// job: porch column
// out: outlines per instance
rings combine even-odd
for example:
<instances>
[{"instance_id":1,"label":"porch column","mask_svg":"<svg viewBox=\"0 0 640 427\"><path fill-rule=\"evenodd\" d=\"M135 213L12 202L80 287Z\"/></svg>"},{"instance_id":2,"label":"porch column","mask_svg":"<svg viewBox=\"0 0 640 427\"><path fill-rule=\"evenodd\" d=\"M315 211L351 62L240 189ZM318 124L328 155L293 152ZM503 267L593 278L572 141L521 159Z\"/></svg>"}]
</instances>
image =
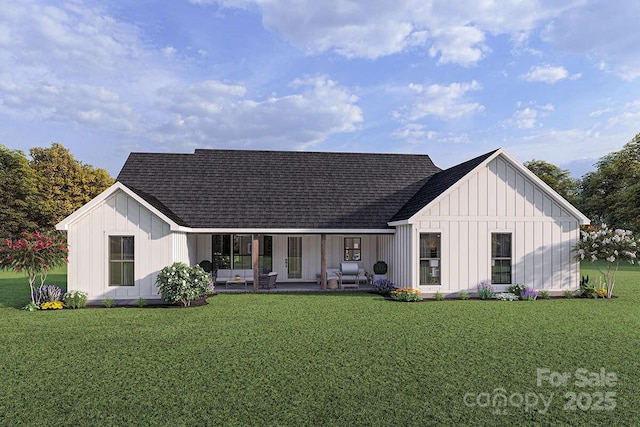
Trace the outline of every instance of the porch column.
<instances>
[{"instance_id":1,"label":"porch column","mask_svg":"<svg viewBox=\"0 0 640 427\"><path fill-rule=\"evenodd\" d=\"M321 237L321 290L326 290L327 286L327 275L326 268L327 270L326 247L326 234L322 234Z\"/></svg>"},{"instance_id":2,"label":"porch column","mask_svg":"<svg viewBox=\"0 0 640 427\"><path fill-rule=\"evenodd\" d=\"M259 234L252 234L252 257L253 279L253 290L257 292L259 285Z\"/></svg>"}]
</instances>

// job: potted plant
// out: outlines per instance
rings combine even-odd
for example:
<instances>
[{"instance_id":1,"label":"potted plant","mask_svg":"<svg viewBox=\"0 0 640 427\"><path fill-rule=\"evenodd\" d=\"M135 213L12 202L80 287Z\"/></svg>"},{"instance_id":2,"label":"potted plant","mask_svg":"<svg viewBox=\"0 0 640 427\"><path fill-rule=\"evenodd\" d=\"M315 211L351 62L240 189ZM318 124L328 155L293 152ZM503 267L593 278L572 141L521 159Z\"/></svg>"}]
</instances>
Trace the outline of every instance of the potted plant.
<instances>
[{"instance_id":1,"label":"potted plant","mask_svg":"<svg viewBox=\"0 0 640 427\"><path fill-rule=\"evenodd\" d=\"M375 263L373 267L374 273L373 279L373 283L377 282L379 280L386 280L387 278L386 273L387 275L388 267L386 263L386 262L380 260Z\"/></svg>"}]
</instances>

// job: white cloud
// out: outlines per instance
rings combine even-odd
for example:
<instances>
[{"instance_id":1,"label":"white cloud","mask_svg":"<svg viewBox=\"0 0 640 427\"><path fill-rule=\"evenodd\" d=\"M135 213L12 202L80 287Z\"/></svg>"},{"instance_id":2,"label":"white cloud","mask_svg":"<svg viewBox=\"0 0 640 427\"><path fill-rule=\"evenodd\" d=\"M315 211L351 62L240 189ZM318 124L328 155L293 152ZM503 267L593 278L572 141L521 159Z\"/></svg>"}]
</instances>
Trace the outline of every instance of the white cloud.
<instances>
[{"instance_id":1,"label":"white cloud","mask_svg":"<svg viewBox=\"0 0 640 427\"><path fill-rule=\"evenodd\" d=\"M406 125L401 128L396 130L392 135L396 138L406 140L412 143L419 143L434 139L437 135L437 132L430 130L428 130L426 126L421 124L412 123Z\"/></svg>"},{"instance_id":2,"label":"white cloud","mask_svg":"<svg viewBox=\"0 0 640 427\"><path fill-rule=\"evenodd\" d=\"M481 89L481 85L475 81L467 83L453 83L449 85L443 85L435 84L424 87L418 84L409 84L409 89L415 94L416 100L410 108L408 114L397 113L396 118L405 118L410 121L414 121L427 116L432 116L445 119L457 119L464 116L478 113L484 111L484 106L476 102L471 102L466 99L466 94L471 91L475 91Z\"/></svg>"},{"instance_id":3,"label":"white cloud","mask_svg":"<svg viewBox=\"0 0 640 427\"><path fill-rule=\"evenodd\" d=\"M511 118L505 120L500 123L503 127L513 126L519 129L531 129L543 126L539 123L539 119L548 116L550 112L554 112L555 108L552 104L546 104L539 107L532 105L515 111ZM523 105L519 101L518 106Z\"/></svg>"},{"instance_id":4,"label":"white cloud","mask_svg":"<svg viewBox=\"0 0 640 427\"><path fill-rule=\"evenodd\" d=\"M264 100L255 100L246 97L246 89L242 86L210 81L183 86L163 88L158 92L161 98L159 108L170 114L171 118L155 128L152 133L154 139L163 143L212 146L267 143L284 148L293 146L308 147L322 142L331 134L358 130L363 119L361 109L356 105L358 98L345 88L323 76L295 80L290 86L299 93L279 97L274 95Z\"/></svg>"},{"instance_id":5,"label":"white cloud","mask_svg":"<svg viewBox=\"0 0 640 427\"><path fill-rule=\"evenodd\" d=\"M303 146L320 142L332 134L357 130L363 120L357 97L348 89L325 77L316 77L297 80L292 85L290 94L266 98L247 93L246 85L211 80L198 81L184 71L192 64L177 55L177 50L172 44L148 45L136 25L121 22L101 9L73 1L59 6L44 6L35 1L25 0L10 8L0 8L0 58L7 66L0 68L0 114L30 122L61 123L85 129L105 131L113 138L139 137L148 141L171 142L174 148L194 143L198 144L271 141L284 147ZM193 50L199 56L206 55L205 50Z\"/></svg>"},{"instance_id":6,"label":"white cloud","mask_svg":"<svg viewBox=\"0 0 640 427\"><path fill-rule=\"evenodd\" d=\"M640 14L640 3L636 1L613 2L607 1L589 1L562 14L545 27L542 37L556 49L565 52L575 53L587 56L602 70L610 70L625 79L631 80L640 77L640 51L637 47L638 43L637 26L637 19Z\"/></svg>"},{"instance_id":7,"label":"white cloud","mask_svg":"<svg viewBox=\"0 0 640 427\"><path fill-rule=\"evenodd\" d=\"M535 127L536 123L536 119L539 113L534 109L528 107L518 111L514 114L513 118L518 128L523 129L527 129Z\"/></svg>"},{"instance_id":8,"label":"white cloud","mask_svg":"<svg viewBox=\"0 0 640 427\"><path fill-rule=\"evenodd\" d=\"M490 49L483 43L487 34L516 36L521 41L539 25L573 7L578 0L566 0L542 7L537 1L517 2L496 2L492 0L483 0L471 2L452 2L448 0L372 0L365 2L334 0L321 1L313 0L190 0L195 4L203 5L216 3L224 7L255 8L261 12L264 27L279 34L290 43L309 53L315 54L332 51L350 58L355 57L372 59L406 51L420 45L441 63L454 63L467 66L472 65L483 59Z\"/></svg>"},{"instance_id":9,"label":"white cloud","mask_svg":"<svg viewBox=\"0 0 640 427\"><path fill-rule=\"evenodd\" d=\"M525 81L532 82L541 82L551 84L553 84L561 80L568 78L572 80L575 80L581 77L581 73L570 75L567 69L561 66L540 65L531 68L529 72L521 76Z\"/></svg>"}]
</instances>

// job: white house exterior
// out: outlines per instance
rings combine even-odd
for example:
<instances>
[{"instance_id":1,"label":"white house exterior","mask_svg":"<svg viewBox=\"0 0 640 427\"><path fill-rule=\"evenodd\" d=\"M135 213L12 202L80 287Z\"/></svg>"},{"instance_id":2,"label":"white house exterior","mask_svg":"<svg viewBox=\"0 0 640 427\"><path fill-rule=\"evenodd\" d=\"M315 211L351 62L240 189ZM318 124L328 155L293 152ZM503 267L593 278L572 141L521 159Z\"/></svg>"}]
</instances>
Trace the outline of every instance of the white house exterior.
<instances>
[{"instance_id":1,"label":"white house exterior","mask_svg":"<svg viewBox=\"0 0 640 427\"><path fill-rule=\"evenodd\" d=\"M210 178L214 183L231 182L210 194L204 189L191 193L180 186L183 181L192 189L196 178L183 178L181 170L191 170L190 163L175 168L172 178L154 169L158 159L141 153L131 157L118 178L118 182L57 225L58 229L67 231L69 245L68 288L88 292L91 300L110 298L125 300L159 298L154 282L160 269L178 260L191 265L221 256L235 268L247 268L253 241L259 241L261 269L278 272L278 282L317 282L322 263L322 240L327 241L324 256L328 268L337 267L345 260L358 262L361 268L370 273L375 262L383 259L389 266L388 277L398 286L409 286L425 292L455 293L461 290L473 291L479 282L492 281L503 287L517 283L555 292L579 287L579 266L570 253L578 238L580 224L588 224L588 219L502 149L442 171L432 166L426 155L415 160L409 155L372 155L368 154L261 152L199 150L193 155L175 155L179 162L227 164L239 157L246 175L252 161L281 162L284 155L287 160L283 171L256 174L255 178L240 175L228 178L239 166L220 171ZM363 162L364 174L382 164L398 178L386 190L384 178L355 177L356 183L342 181L342 176L330 168L349 169L355 160ZM263 197L267 192L284 192L273 185L289 188L293 196ZM355 191L355 197L363 196L354 204L349 193ZM298 182L302 188L290 189L292 182ZM199 182L208 179L197 173ZM409 175L397 177L408 169Z\"/></svg>"}]
</instances>

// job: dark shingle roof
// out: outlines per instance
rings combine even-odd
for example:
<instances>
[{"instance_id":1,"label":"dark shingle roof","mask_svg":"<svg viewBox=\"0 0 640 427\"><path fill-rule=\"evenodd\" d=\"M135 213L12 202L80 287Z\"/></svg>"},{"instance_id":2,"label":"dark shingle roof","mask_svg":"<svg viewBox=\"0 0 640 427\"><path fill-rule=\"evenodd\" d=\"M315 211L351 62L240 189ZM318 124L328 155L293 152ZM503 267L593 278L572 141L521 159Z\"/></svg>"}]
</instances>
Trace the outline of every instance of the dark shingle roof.
<instances>
[{"instance_id":1,"label":"dark shingle roof","mask_svg":"<svg viewBox=\"0 0 640 427\"><path fill-rule=\"evenodd\" d=\"M497 150L485 154L432 175L422 188L398 211L391 221L397 221L409 219L429 203L460 180L484 161L495 153Z\"/></svg>"},{"instance_id":2,"label":"dark shingle roof","mask_svg":"<svg viewBox=\"0 0 640 427\"><path fill-rule=\"evenodd\" d=\"M371 229L388 228L387 222L421 190L432 176L440 171L427 155L299 152L272 151L196 150L194 154L131 153L117 179L177 223L194 228L250 228Z\"/></svg>"}]
</instances>

